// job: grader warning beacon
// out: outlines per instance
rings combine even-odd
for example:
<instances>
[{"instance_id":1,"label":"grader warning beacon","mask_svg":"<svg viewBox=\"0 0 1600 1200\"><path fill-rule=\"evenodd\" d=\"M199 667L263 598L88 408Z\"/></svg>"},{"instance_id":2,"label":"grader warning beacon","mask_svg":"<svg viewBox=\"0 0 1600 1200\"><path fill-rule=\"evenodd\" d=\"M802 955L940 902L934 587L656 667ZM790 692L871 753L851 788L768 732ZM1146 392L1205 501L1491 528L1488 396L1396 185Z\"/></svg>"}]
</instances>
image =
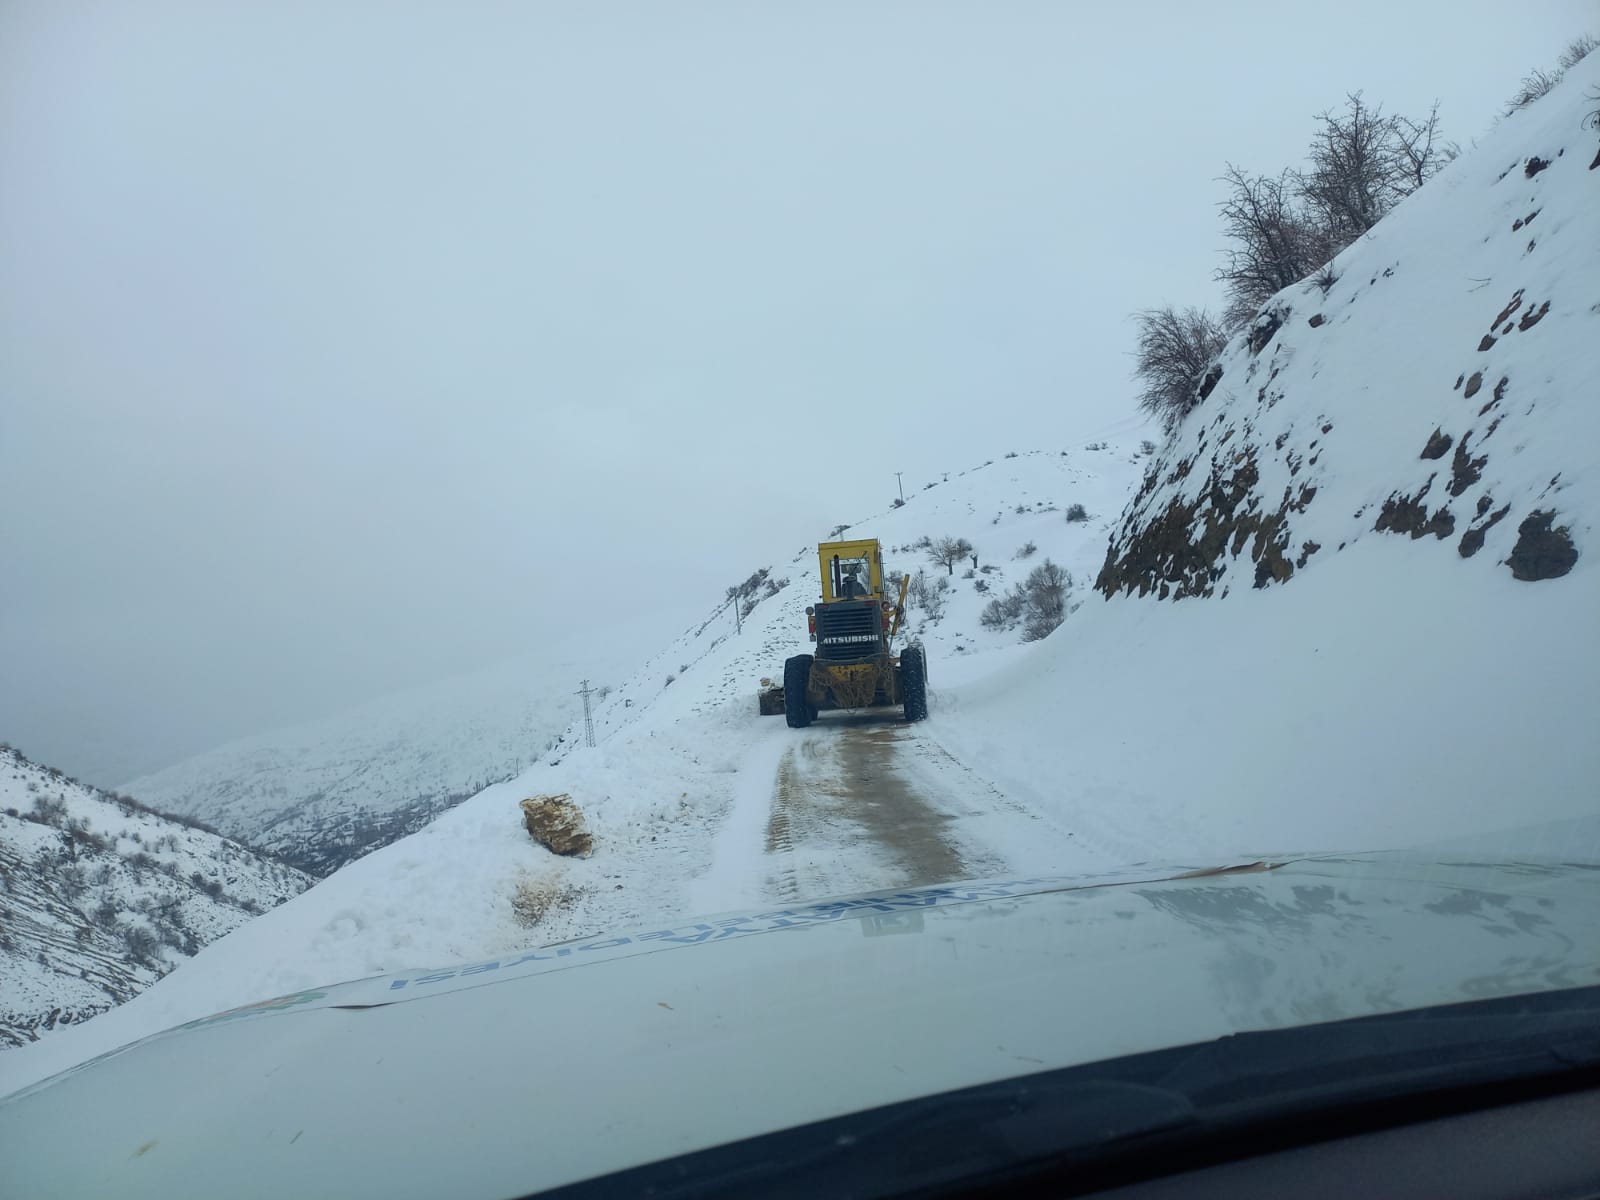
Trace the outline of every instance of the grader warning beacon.
<instances>
[{"instance_id":1,"label":"grader warning beacon","mask_svg":"<svg viewBox=\"0 0 1600 1200\"><path fill-rule=\"evenodd\" d=\"M781 686L769 686L759 695L762 715L784 713L789 727L806 728L822 711L900 706L906 721L920 721L927 716L925 657L921 646L907 645L896 655L892 643L903 625L908 578L901 579L897 597L885 595L880 542L874 538L820 543L818 549L821 583L821 599L806 609L811 640L817 644L814 653L792 656L786 662Z\"/></svg>"}]
</instances>

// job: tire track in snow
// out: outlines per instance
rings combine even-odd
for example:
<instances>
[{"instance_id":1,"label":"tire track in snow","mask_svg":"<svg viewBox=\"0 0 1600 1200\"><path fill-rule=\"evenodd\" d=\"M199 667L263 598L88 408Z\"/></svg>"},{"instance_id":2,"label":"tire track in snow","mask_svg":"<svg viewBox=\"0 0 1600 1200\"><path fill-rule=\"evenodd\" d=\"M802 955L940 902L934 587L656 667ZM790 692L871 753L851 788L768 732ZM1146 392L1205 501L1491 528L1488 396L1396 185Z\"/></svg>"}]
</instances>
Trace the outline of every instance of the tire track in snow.
<instances>
[{"instance_id":1,"label":"tire track in snow","mask_svg":"<svg viewBox=\"0 0 1600 1200\"><path fill-rule=\"evenodd\" d=\"M956 834L953 827L964 815L958 797L930 795L928 788L901 769L903 761L923 748L915 732L897 719L874 715L828 718L799 735L778 764L766 834L767 896L772 900L789 902L887 886L918 886L1004 872L1004 859Z\"/></svg>"}]
</instances>

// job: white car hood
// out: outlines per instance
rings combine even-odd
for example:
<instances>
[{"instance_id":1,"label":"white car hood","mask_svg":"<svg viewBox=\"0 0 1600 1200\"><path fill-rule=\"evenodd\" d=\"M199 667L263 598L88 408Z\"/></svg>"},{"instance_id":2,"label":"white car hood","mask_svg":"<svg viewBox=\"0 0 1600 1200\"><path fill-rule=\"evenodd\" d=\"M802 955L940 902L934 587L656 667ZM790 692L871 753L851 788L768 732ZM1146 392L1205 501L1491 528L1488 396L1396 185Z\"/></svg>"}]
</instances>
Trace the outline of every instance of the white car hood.
<instances>
[{"instance_id":1,"label":"white car hood","mask_svg":"<svg viewBox=\"0 0 1600 1200\"><path fill-rule=\"evenodd\" d=\"M203 1019L139 1042L0 1100L0 1157L9 1193L32 1196L512 1196L819 1119L998 1079L1251 1031L1600 981L1600 870L1566 863L1431 863L1383 855L1305 860L1193 874L1156 871L1090 879L1027 879L888 892L580 941L484 963L379 977L307 991Z\"/></svg>"}]
</instances>

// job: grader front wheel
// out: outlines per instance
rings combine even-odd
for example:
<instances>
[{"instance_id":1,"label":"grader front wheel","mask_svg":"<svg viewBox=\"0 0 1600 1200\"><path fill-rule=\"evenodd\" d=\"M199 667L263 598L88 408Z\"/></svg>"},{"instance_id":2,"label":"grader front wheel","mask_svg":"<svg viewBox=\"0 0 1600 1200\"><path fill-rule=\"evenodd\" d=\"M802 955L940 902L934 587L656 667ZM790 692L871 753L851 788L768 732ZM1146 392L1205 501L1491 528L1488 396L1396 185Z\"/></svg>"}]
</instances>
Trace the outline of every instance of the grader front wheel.
<instances>
[{"instance_id":1,"label":"grader front wheel","mask_svg":"<svg viewBox=\"0 0 1600 1200\"><path fill-rule=\"evenodd\" d=\"M928 714L926 698L926 674L924 656L920 647L908 647L901 652L899 668L899 680L903 706L904 719L908 722L925 720Z\"/></svg>"},{"instance_id":2,"label":"grader front wheel","mask_svg":"<svg viewBox=\"0 0 1600 1200\"><path fill-rule=\"evenodd\" d=\"M809 725L814 715L807 697L807 691L814 657L810 655L799 655L790 658L785 662L784 679L785 715L788 726L792 728L804 728Z\"/></svg>"}]
</instances>

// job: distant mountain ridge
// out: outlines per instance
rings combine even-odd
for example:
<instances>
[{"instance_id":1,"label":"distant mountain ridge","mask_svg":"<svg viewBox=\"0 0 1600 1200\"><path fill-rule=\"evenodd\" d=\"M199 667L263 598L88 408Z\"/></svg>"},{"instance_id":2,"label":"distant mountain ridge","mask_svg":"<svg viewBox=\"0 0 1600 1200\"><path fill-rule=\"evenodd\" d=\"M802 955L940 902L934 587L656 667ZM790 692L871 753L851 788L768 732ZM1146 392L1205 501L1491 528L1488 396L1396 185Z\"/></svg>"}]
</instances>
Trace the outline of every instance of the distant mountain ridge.
<instances>
[{"instance_id":1,"label":"distant mountain ridge","mask_svg":"<svg viewBox=\"0 0 1600 1200\"><path fill-rule=\"evenodd\" d=\"M123 785L121 789L164 811L196 817L315 876L325 876L358 857L420 829L433 818L486 787L513 776L554 746L582 706L575 692L584 676L601 685L608 674L620 674L636 663L634 630L613 638L607 632L589 642L559 644L538 657L523 656L482 671L394 694L330 718L240 739Z\"/></svg>"}]
</instances>

